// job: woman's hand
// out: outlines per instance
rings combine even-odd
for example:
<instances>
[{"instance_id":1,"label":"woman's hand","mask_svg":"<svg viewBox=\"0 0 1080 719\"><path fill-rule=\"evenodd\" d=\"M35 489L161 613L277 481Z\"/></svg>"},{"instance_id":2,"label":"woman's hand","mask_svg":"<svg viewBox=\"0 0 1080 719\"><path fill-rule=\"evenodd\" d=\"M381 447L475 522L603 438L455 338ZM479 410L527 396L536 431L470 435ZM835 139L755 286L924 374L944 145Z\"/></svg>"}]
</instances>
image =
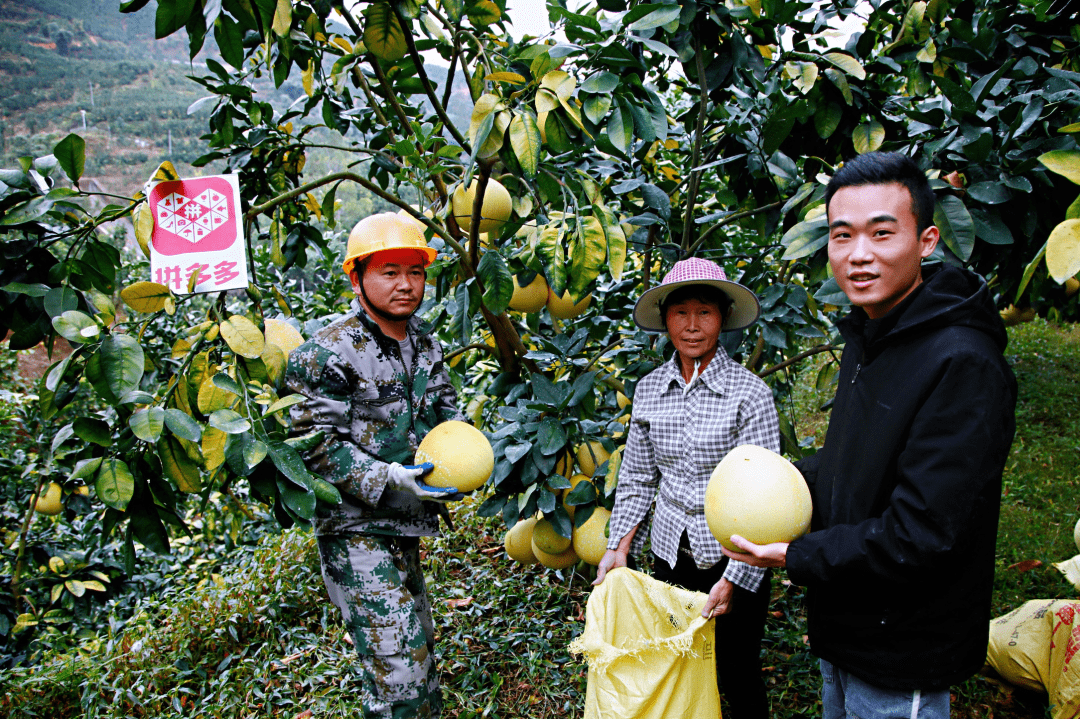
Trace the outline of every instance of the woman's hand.
<instances>
[{"instance_id":1,"label":"woman's hand","mask_svg":"<svg viewBox=\"0 0 1080 719\"><path fill-rule=\"evenodd\" d=\"M602 583L608 571L618 567L626 567L628 552L619 550L612 550L608 549L605 553L597 567L597 575L592 585L596 586Z\"/></svg>"},{"instance_id":2,"label":"woman's hand","mask_svg":"<svg viewBox=\"0 0 1080 719\"><path fill-rule=\"evenodd\" d=\"M707 601L702 610L702 617L709 618L730 612L732 608L733 598L733 591L734 585L727 579L721 578L710 590Z\"/></svg>"}]
</instances>

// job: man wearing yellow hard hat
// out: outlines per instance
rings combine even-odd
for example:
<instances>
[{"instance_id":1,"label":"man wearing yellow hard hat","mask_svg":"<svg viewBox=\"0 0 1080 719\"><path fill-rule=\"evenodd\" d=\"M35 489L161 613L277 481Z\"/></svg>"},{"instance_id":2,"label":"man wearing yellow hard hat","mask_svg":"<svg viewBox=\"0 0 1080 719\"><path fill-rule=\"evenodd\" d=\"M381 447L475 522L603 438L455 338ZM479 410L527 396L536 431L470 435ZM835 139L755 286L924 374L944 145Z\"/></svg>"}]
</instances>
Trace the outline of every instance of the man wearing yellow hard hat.
<instances>
[{"instance_id":1,"label":"man wearing yellow hard hat","mask_svg":"<svg viewBox=\"0 0 1080 719\"><path fill-rule=\"evenodd\" d=\"M419 537L437 535L444 501L462 498L455 490L430 487L421 479L432 465L410 466L420 440L439 422L463 418L456 405L456 393L443 366L441 347L415 314L423 299L427 266L436 258L414 221L388 212L367 217L352 229L343 266L356 295L346 316L330 323L289 355L286 386L307 398L291 408L292 434L299 436L322 430L321 442L304 455L308 469L336 485L344 498L340 506L318 505L315 523L324 581L332 602L341 610L360 658L364 717L438 717L442 703L434 659L434 627L419 554Z\"/></svg>"}]
</instances>

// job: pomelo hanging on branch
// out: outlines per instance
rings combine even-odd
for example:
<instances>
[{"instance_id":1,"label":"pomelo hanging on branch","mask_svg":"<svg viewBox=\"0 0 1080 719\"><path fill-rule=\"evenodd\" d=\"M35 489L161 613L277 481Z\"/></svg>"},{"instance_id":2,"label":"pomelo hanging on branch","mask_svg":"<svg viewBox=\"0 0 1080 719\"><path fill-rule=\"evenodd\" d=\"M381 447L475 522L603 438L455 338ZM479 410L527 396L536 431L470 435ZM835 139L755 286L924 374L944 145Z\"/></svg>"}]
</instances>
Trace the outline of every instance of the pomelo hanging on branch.
<instances>
[{"instance_id":1,"label":"pomelo hanging on branch","mask_svg":"<svg viewBox=\"0 0 1080 719\"><path fill-rule=\"evenodd\" d=\"M437 487L452 487L462 492L473 491L484 484L494 469L494 457L492 448L487 438L482 432L466 422L451 420L437 425L422 440L415 454L415 464L432 463L436 468L422 479L426 484Z\"/></svg>"},{"instance_id":2,"label":"pomelo hanging on branch","mask_svg":"<svg viewBox=\"0 0 1080 719\"><path fill-rule=\"evenodd\" d=\"M479 229L481 233L498 233L502 226L511 217L513 204L510 194L502 184L495 180L489 178L484 194ZM458 224L463 231L469 232L471 228L471 221L477 183L475 179L467 189L461 183L456 187L451 198L453 213Z\"/></svg>"},{"instance_id":3,"label":"pomelo hanging on branch","mask_svg":"<svg viewBox=\"0 0 1080 719\"><path fill-rule=\"evenodd\" d=\"M805 534L811 523L812 499L804 479L796 467L781 455L756 445L741 445L729 452L713 471L705 492L704 511L711 532L723 546L734 551L742 551L730 542L731 535L738 535L756 544L762 545L777 542L789 542Z\"/></svg>"},{"instance_id":4,"label":"pomelo hanging on branch","mask_svg":"<svg viewBox=\"0 0 1080 719\"><path fill-rule=\"evenodd\" d=\"M504 546L508 557L518 563L528 565L535 564L538 560L532 549L532 537L534 528L538 521L537 517L532 517L525 519L521 519L511 528L507 532L504 538Z\"/></svg>"}]
</instances>

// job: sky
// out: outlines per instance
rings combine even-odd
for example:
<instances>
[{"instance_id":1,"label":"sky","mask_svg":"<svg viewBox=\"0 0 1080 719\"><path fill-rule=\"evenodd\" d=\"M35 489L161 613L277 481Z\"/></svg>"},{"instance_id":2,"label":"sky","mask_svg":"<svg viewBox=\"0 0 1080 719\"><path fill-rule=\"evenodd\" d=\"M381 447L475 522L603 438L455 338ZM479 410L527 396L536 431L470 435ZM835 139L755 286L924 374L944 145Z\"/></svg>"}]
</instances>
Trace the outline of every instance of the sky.
<instances>
[{"instance_id":1,"label":"sky","mask_svg":"<svg viewBox=\"0 0 1080 719\"><path fill-rule=\"evenodd\" d=\"M511 33L516 39L525 34L537 36L547 33L549 29L545 0L507 0L507 9L511 19Z\"/></svg>"}]
</instances>

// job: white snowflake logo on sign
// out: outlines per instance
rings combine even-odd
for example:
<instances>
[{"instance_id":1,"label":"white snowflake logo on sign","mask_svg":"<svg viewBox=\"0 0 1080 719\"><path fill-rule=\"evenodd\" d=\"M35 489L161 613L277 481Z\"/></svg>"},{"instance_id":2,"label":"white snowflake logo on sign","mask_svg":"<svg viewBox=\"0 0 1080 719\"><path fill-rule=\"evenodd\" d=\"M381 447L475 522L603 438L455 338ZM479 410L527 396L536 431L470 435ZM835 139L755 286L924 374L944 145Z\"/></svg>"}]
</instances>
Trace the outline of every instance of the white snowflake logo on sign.
<instances>
[{"instance_id":1,"label":"white snowflake logo on sign","mask_svg":"<svg viewBox=\"0 0 1080 719\"><path fill-rule=\"evenodd\" d=\"M157 223L158 227L194 244L197 243L228 220L228 210L227 199L225 195L212 189L206 189L195 198L189 198L177 192L172 193L157 203Z\"/></svg>"}]
</instances>

